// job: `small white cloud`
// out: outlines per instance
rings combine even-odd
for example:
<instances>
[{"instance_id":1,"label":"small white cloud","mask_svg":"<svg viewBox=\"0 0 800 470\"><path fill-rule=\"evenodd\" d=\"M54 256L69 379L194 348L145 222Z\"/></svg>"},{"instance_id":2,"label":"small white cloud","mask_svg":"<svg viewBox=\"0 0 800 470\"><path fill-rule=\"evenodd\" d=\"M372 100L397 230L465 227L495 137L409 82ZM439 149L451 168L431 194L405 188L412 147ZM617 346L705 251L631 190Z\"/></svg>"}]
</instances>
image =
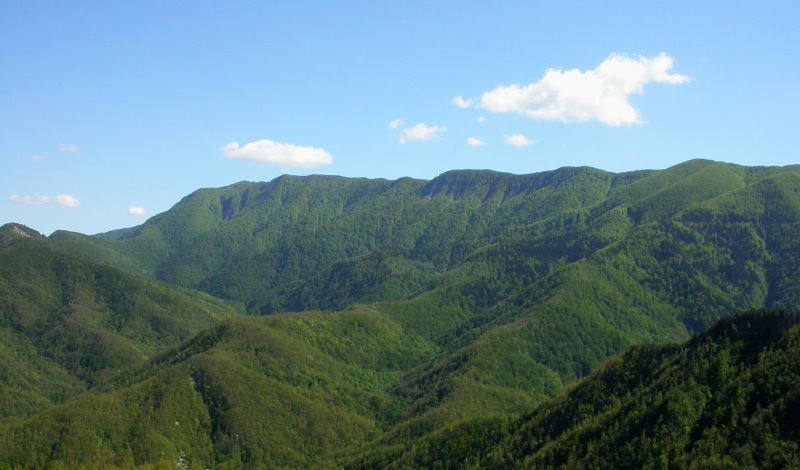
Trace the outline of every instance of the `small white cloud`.
<instances>
[{"instance_id":1,"label":"small white cloud","mask_svg":"<svg viewBox=\"0 0 800 470\"><path fill-rule=\"evenodd\" d=\"M73 208L76 208L80 206L80 201L71 195L63 194L55 196L54 200L56 205Z\"/></svg>"},{"instance_id":2,"label":"small white cloud","mask_svg":"<svg viewBox=\"0 0 800 470\"><path fill-rule=\"evenodd\" d=\"M474 101L473 99L466 99L461 95L457 95L459 96L454 97L451 101L452 104L460 108L465 109L470 107L473 105Z\"/></svg>"},{"instance_id":3,"label":"small white cloud","mask_svg":"<svg viewBox=\"0 0 800 470\"><path fill-rule=\"evenodd\" d=\"M393 120L388 124L388 128L394 130L398 129L399 127L403 125L405 119L401 118L396 118L398 119Z\"/></svg>"},{"instance_id":4,"label":"small white cloud","mask_svg":"<svg viewBox=\"0 0 800 470\"><path fill-rule=\"evenodd\" d=\"M482 124L486 122L488 120L485 118L486 117L480 116L476 119L479 124Z\"/></svg>"},{"instance_id":5,"label":"small white cloud","mask_svg":"<svg viewBox=\"0 0 800 470\"><path fill-rule=\"evenodd\" d=\"M524 147L532 145L536 143L536 141L532 139L528 139L527 137L522 134L514 134L505 136L506 144L516 147Z\"/></svg>"},{"instance_id":6,"label":"small white cloud","mask_svg":"<svg viewBox=\"0 0 800 470\"><path fill-rule=\"evenodd\" d=\"M485 145L485 142L477 138L473 137L469 137L466 142L468 143L466 144L472 147L481 147Z\"/></svg>"},{"instance_id":7,"label":"small white cloud","mask_svg":"<svg viewBox=\"0 0 800 470\"><path fill-rule=\"evenodd\" d=\"M51 201L49 197L41 195L35 196L27 196L29 195L22 196L14 194L9 197L10 201L14 203L28 205L45 205L50 204Z\"/></svg>"},{"instance_id":8,"label":"small white cloud","mask_svg":"<svg viewBox=\"0 0 800 470\"><path fill-rule=\"evenodd\" d=\"M479 103L481 107L495 113L514 112L536 119L569 123L595 120L610 126L634 125L642 122L639 112L630 102L631 95L642 95L645 85L650 83L681 84L689 82L689 76L669 72L673 68L674 59L662 52L657 56L649 58L642 56L634 57L612 54L594 69L583 71L576 69L565 70L557 69L548 69L539 81L523 86L516 84L501 86L483 93Z\"/></svg>"},{"instance_id":9,"label":"small white cloud","mask_svg":"<svg viewBox=\"0 0 800 470\"><path fill-rule=\"evenodd\" d=\"M427 141L433 139L439 134L446 131L446 128L437 125L429 126L421 122L412 127L404 129L402 135L397 139L402 145L410 141Z\"/></svg>"},{"instance_id":10,"label":"small white cloud","mask_svg":"<svg viewBox=\"0 0 800 470\"><path fill-rule=\"evenodd\" d=\"M79 148L74 144L59 144L58 149L60 152L67 153L74 153L78 152Z\"/></svg>"},{"instance_id":11,"label":"small white cloud","mask_svg":"<svg viewBox=\"0 0 800 470\"><path fill-rule=\"evenodd\" d=\"M40 155L34 155L30 157L30 160L37 162L43 161L45 158L44 156Z\"/></svg>"},{"instance_id":12,"label":"small white cloud","mask_svg":"<svg viewBox=\"0 0 800 470\"><path fill-rule=\"evenodd\" d=\"M331 164L334 160L329 153L320 148L305 146L301 146L285 143L280 143L265 139L248 143L242 146L236 141L226 144L221 150L224 157L232 159L244 159L262 163L279 165L291 167L309 168Z\"/></svg>"},{"instance_id":13,"label":"small white cloud","mask_svg":"<svg viewBox=\"0 0 800 470\"><path fill-rule=\"evenodd\" d=\"M72 196L64 194L55 196L54 198L42 195L31 196L27 195L22 196L14 194L9 197L10 202L27 205L37 205L41 206L48 205L57 205L65 207L76 208L80 206L79 200Z\"/></svg>"},{"instance_id":14,"label":"small white cloud","mask_svg":"<svg viewBox=\"0 0 800 470\"><path fill-rule=\"evenodd\" d=\"M145 216L147 212L145 208L137 206L131 206L133 207L129 207L127 211L129 215L140 217Z\"/></svg>"}]
</instances>

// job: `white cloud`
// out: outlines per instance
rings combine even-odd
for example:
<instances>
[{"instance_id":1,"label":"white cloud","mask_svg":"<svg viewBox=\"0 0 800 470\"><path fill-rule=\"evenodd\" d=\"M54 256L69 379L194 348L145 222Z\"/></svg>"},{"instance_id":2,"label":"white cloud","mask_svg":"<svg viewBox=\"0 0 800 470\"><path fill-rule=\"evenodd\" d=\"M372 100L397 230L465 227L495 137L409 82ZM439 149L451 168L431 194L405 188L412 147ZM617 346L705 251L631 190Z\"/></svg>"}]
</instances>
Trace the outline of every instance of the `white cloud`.
<instances>
[{"instance_id":1,"label":"white cloud","mask_svg":"<svg viewBox=\"0 0 800 470\"><path fill-rule=\"evenodd\" d=\"M129 215L136 216L138 217L145 216L147 212L145 208L137 206L131 206L133 207L129 207L127 211Z\"/></svg>"},{"instance_id":2,"label":"white cloud","mask_svg":"<svg viewBox=\"0 0 800 470\"><path fill-rule=\"evenodd\" d=\"M670 72L675 61L670 56L662 53L654 57L634 57L612 54L594 69L585 71L553 69L548 69L538 82L522 86L516 84L498 87L482 94L479 106L494 113L515 112L537 119L565 122L583 122L595 120L610 126L631 125L641 123L641 116L629 101L631 95L642 95L645 85L650 83L681 84L689 82L688 76Z\"/></svg>"},{"instance_id":3,"label":"white cloud","mask_svg":"<svg viewBox=\"0 0 800 470\"><path fill-rule=\"evenodd\" d=\"M35 196L27 196L29 195L22 196L14 194L9 197L10 201L18 204L33 205L48 205L51 201L49 197L41 195Z\"/></svg>"},{"instance_id":4,"label":"white cloud","mask_svg":"<svg viewBox=\"0 0 800 470\"><path fill-rule=\"evenodd\" d=\"M71 195L63 194L55 196L54 200L55 204L66 207L75 208L80 207L80 201Z\"/></svg>"},{"instance_id":5,"label":"white cloud","mask_svg":"<svg viewBox=\"0 0 800 470\"><path fill-rule=\"evenodd\" d=\"M58 149L60 152L67 153L73 153L78 152L79 148L74 144L59 144Z\"/></svg>"},{"instance_id":6,"label":"white cloud","mask_svg":"<svg viewBox=\"0 0 800 470\"><path fill-rule=\"evenodd\" d=\"M505 136L506 144L517 147L523 147L532 145L536 143L536 141L532 139L528 139L527 137L522 134L514 134Z\"/></svg>"},{"instance_id":7,"label":"white cloud","mask_svg":"<svg viewBox=\"0 0 800 470\"><path fill-rule=\"evenodd\" d=\"M402 135L397 139L402 145L410 141L427 141L433 139L438 134L446 131L446 128L437 125L429 126L421 122L412 127L404 129Z\"/></svg>"},{"instance_id":8,"label":"white cloud","mask_svg":"<svg viewBox=\"0 0 800 470\"><path fill-rule=\"evenodd\" d=\"M231 159L245 159L262 163L280 165L290 167L310 168L318 166L329 165L333 162L332 155L320 148L305 146L301 146L285 143L280 143L265 139L248 143L242 146L236 141L229 143L222 147L222 155Z\"/></svg>"},{"instance_id":9,"label":"white cloud","mask_svg":"<svg viewBox=\"0 0 800 470\"><path fill-rule=\"evenodd\" d=\"M55 196L54 198L42 195L31 196L27 195L22 196L14 194L8 199L12 202L27 205L57 205L65 207L76 208L80 206L79 200L73 196L64 194Z\"/></svg>"},{"instance_id":10,"label":"white cloud","mask_svg":"<svg viewBox=\"0 0 800 470\"><path fill-rule=\"evenodd\" d=\"M44 156L40 155L34 155L30 157L31 160L37 162L43 161L45 158Z\"/></svg>"},{"instance_id":11,"label":"white cloud","mask_svg":"<svg viewBox=\"0 0 800 470\"><path fill-rule=\"evenodd\" d=\"M394 120L393 120L388 124L388 128L393 130L397 129L401 126L402 126L404 122L404 118L398 118Z\"/></svg>"},{"instance_id":12,"label":"white cloud","mask_svg":"<svg viewBox=\"0 0 800 470\"><path fill-rule=\"evenodd\" d=\"M486 122L487 120L485 117L481 116L480 116L475 120L480 124L482 124Z\"/></svg>"},{"instance_id":13,"label":"white cloud","mask_svg":"<svg viewBox=\"0 0 800 470\"><path fill-rule=\"evenodd\" d=\"M485 142L477 138L473 137L469 137L466 142L468 143L466 144L472 147L480 147L485 145Z\"/></svg>"},{"instance_id":14,"label":"white cloud","mask_svg":"<svg viewBox=\"0 0 800 470\"><path fill-rule=\"evenodd\" d=\"M473 99L466 99L461 95L457 95L459 96L454 97L451 101L452 104L460 108L464 109L468 108L472 106L474 101Z\"/></svg>"}]
</instances>

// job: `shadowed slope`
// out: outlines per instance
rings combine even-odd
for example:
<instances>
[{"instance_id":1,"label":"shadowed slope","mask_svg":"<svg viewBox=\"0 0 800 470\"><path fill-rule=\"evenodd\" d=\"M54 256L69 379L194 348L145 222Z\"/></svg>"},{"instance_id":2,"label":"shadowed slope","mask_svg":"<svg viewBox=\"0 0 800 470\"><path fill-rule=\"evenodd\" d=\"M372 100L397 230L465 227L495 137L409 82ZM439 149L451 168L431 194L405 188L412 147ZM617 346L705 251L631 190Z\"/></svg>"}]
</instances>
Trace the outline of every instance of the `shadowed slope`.
<instances>
[{"instance_id":1,"label":"shadowed slope","mask_svg":"<svg viewBox=\"0 0 800 470\"><path fill-rule=\"evenodd\" d=\"M59 402L83 388L147 357L234 313L229 306L204 294L180 291L101 265L82 260L57 248L38 234L10 239L8 235L19 230L17 225L10 224L0 228L0 237L4 240L0 250L0 342L0 387L4 392L0 401L0 415L27 414L52 402Z\"/></svg>"}]
</instances>

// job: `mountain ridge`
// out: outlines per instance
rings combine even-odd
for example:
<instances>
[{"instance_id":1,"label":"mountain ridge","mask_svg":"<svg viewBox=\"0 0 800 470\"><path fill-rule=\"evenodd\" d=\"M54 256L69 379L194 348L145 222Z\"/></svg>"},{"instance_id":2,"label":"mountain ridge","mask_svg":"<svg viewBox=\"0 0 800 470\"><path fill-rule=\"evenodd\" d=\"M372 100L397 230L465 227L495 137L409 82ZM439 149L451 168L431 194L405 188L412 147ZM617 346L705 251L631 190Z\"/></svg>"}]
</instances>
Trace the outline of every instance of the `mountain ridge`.
<instances>
[{"instance_id":1,"label":"mountain ridge","mask_svg":"<svg viewBox=\"0 0 800 470\"><path fill-rule=\"evenodd\" d=\"M460 203L459 210L469 211L463 215L482 225L488 222L480 222L470 214L477 210L501 211L494 220L507 219L517 225L524 220L510 212L528 213L536 221L543 221L551 211L580 210L595 207L607 212L620 202L603 209L601 203L609 193L653 175L653 171L614 174L586 167L575 167L525 175L515 175L491 171L455 170L428 181L408 179L388 180L353 179L331 176L294 177L285 175L267 183L239 183L221 188L199 190L184 198L171 211L187 213L169 224L163 215L157 215L116 243L103 245L106 252L118 251L118 255L106 254L106 260L112 262L116 255L119 268L131 269L132 262L127 261L125 251L136 253L140 265L137 272L172 282L179 276L183 285L200 288L216 295L226 296L226 288L212 285L235 281L214 278L220 275L226 261L224 257L203 252L192 254L196 258L208 258L209 263L201 268L207 275L193 269L172 272L178 264L194 263L173 258L195 250L190 244L216 243L228 246L232 240L243 240L241 255L247 259L259 256L286 236L315 236L314 227L334 223L337 218L346 217L355 218L342 224L367 226L375 222L359 220L358 210L390 210L394 217L409 218L413 212L436 210L445 202L440 201L434 210L421 202L430 197L456 191L448 196L460 200L467 196L472 202ZM432 252L436 245L422 226L409 233L409 225L403 227L404 234L387 233L391 225L360 240L356 238L350 242L392 251L400 249L417 258L429 260L438 258ZM311 232L286 233L288 225L278 225L263 232L256 218L270 217L276 210L287 214L298 231L306 224ZM457 252L450 254L440 252L440 270L460 260L472 249L466 239L467 245L454 245ZM370 250L342 246L344 250L325 263L366 255ZM533 190L538 192L534 200L521 205L505 199ZM430 220L429 223L463 224L471 220L452 212L445 221ZM314 205L325 211L305 221L298 219L298 210L315 212ZM715 162L695 160L676 167L715 165ZM246 232L228 231L227 227L235 218ZM502 225L493 232L472 236L493 237L504 236ZM318 184L328 185L322 194L305 189ZM390 209L385 205L391 200L409 209ZM253 298L251 308L263 309L263 300ZM240 263L235 252L229 257L237 270ZM52 236L56 241L63 240L65 234L56 233ZM83 243L101 245L96 242L71 240L71 244ZM398 236L418 238L405 241L397 240ZM560 188L561 183L571 184L575 187ZM413 196L416 191L424 199L418 200ZM333 183L339 183L347 185L338 189ZM168 269L158 268L158 264L169 265ZM323 207L313 198L322 198ZM261 272L260 277L275 275ZM94 250L88 247L83 254ZM415 249L409 242L418 244ZM279 305L268 309L283 308Z\"/></svg>"},{"instance_id":2,"label":"mountain ridge","mask_svg":"<svg viewBox=\"0 0 800 470\"><path fill-rule=\"evenodd\" d=\"M495 443L505 420L532 411L631 346L682 343L736 311L764 308L797 309L800 301L800 167L749 167L694 159L669 169L615 174L585 167L527 175L480 171L449 171L439 181L404 178L393 181L320 176L294 177L195 191L169 210L118 236L92 237L61 231L42 241L89 263L116 267L187 292L200 288L249 314L211 325L194 337L91 384L89 393L32 417L14 431L25 434L55 421L82 433L79 416L90 418L102 436L113 436L113 443L79 451L82 439L62 442L65 454L44 453L53 461L80 462L88 455L120 455L115 465L148 465L163 459L144 445L172 457L191 450L203 464L288 466L339 465L356 461L360 446L374 447L395 460L462 422L483 423ZM123 432L90 411L94 406L127 416ZM169 423L195 422L192 438ZM153 396L178 400L159 408ZM263 428L262 422L281 423L276 430ZM48 434L43 448L60 437Z\"/></svg>"}]
</instances>

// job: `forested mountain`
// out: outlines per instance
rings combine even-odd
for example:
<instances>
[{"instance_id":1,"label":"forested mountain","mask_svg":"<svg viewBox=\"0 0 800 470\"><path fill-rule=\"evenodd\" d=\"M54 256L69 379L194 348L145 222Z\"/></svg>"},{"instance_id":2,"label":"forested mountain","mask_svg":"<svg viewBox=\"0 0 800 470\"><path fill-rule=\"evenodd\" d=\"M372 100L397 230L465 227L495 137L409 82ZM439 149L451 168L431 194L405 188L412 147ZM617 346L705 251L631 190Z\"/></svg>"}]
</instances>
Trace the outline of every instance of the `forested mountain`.
<instances>
[{"instance_id":1,"label":"forested mountain","mask_svg":"<svg viewBox=\"0 0 800 470\"><path fill-rule=\"evenodd\" d=\"M80 259L57 248L44 237L32 230L17 224L8 224L0 228L0 384L0 417L26 415L75 395L94 383L108 377L128 366L140 363L147 357L194 334L221 319L235 314L234 310L223 302L203 294L173 289L150 280L135 277L110 267Z\"/></svg>"},{"instance_id":2,"label":"forested mountain","mask_svg":"<svg viewBox=\"0 0 800 470\"><path fill-rule=\"evenodd\" d=\"M50 238L66 249L127 270L244 303L251 314L314 309L335 310L354 302L407 299L425 289L434 276L457 267L482 248L538 240L571 244L560 253L567 262L579 260L633 236L654 232L665 241L658 254L668 257L685 237L694 237L718 249L726 249L740 237L749 238L747 233L717 233L723 224L726 231L751 229L756 244L760 263L788 249L773 228L796 222L798 167L746 167L694 159L666 170L614 174L590 168L567 168L528 175L466 170L447 172L430 181L403 178L395 181L319 176L283 176L268 183L239 183L225 188L197 190L169 210L132 229L94 238L58 231ZM755 288L767 290L784 275L777 274ZM637 247L651 255L654 247ZM770 297L771 304L782 300Z\"/></svg>"},{"instance_id":3,"label":"forested mountain","mask_svg":"<svg viewBox=\"0 0 800 470\"><path fill-rule=\"evenodd\" d=\"M737 311L767 307L797 310L800 302L800 167L747 167L696 159L665 170L616 174L590 168L567 168L524 176L485 171L451 171L429 181L404 178L395 181L319 176L284 176L267 183L240 183L224 188L199 190L140 226L93 237L67 232L15 240L0 251L24 248L92 268L92 276L77 276L79 289L35 282L46 292L94 292L108 275L146 298L153 289L204 305L184 308L153 299L121 312L96 294L72 297L102 299L80 311L105 313L90 326L106 329L125 318L139 319L135 330L109 329L137 354L88 374L56 362L75 383L65 397L87 389L79 397L30 417L0 424L0 441L7 440L0 460L37 468L56 460L71 466L132 466L152 464L248 467L425 464L425 452L451 431L476 438L472 462L519 465L527 459L506 442L521 416L532 411L605 362L634 345L679 343ZM33 255L9 251L9 273L35 266ZM14 328L21 340L35 345L51 324L37 329ZM0 296L1 305L21 305L21 287L13 286ZM165 317L185 327L170 335L160 326ZM231 315L231 303L247 314L211 325L212 319ZM51 365L58 356L46 351L28 355ZM23 415L63 400L48 396ZM29 381L29 390L43 390L44 382ZM174 342L207 327L177 347ZM40 310L59 311L55 300ZM4 306L5 319L20 315ZM485 430L483 438L464 429Z\"/></svg>"}]
</instances>

